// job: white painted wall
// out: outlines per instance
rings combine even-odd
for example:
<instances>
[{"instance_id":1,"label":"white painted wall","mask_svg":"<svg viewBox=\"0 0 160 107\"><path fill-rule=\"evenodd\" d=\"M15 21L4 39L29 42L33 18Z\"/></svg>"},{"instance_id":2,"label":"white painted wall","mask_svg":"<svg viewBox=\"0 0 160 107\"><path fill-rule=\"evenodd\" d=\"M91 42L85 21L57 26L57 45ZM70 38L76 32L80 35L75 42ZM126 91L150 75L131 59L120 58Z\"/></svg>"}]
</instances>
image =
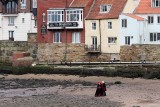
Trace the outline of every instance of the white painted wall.
<instances>
[{"instance_id":1,"label":"white painted wall","mask_svg":"<svg viewBox=\"0 0 160 107\"><path fill-rule=\"evenodd\" d=\"M135 19L125 15L120 15L120 19L121 23L120 21L120 29L121 27L120 34L120 45L125 45L125 36L129 36L131 37L132 35L133 39L132 37L130 41L131 44L143 44L145 42L144 39L144 35L147 35L145 34L146 30L146 26L145 25L146 21L138 21ZM122 19L127 19L127 26L126 28L122 28ZM141 40L140 38L141 35Z\"/></svg>"},{"instance_id":2,"label":"white painted wall","mask_svg":"<svg viewBox=\"0 0 160 107\"><path fill-rule=\"evenodd\" d=\"M140 1L141 0L127 0L126 4L122 12L123 13L133 13L135 9L138 5Z\"/></svg>"},{"instance_id":3,"label":"white painted wall","mask_svg":"<svg viewBox=\"0 0 160 107\"><path fill-rule=\"evenodd\" d=\"M157 23L157 16L160 16L160 14L141 14L143 15L139 14L138 15L146 19L148 19L148 16L153 16L154 18L154 23L152 24L147 24L149 23L146 24L147 28L146 33L144 36L145 40L144 44L160 44L160 41L156 41L150 42L150 33L160 33L160 24Z\"/></svg>"},{"instance_id":4,"label":"white painted wall","mask_svg":"<svg viewBox=\"0 0 160 107\"><path fill-rule=\"evenodd\" d=\"M119 26L116 25L119 25L119 19L104 19L106 20L101 20L101 42L102 52L105 53L119 53L120 51L120 45L119 40L120 34L120 30ZM108 37L116 37L117 39L116 43L108 43ZM108 29L108 22L112 22L112 29Z\"/></svg>"},{"instance_id":5,"label":"white painted wall","mask_svg":"<svg viewBox=\"0 0 160 107\"><path fill-rule=\"evenodd\" d=\"M85 20L85 44L90 46L91 44L92 46L92 37L95 36L97 37L97 45L100 45L100 38L99 25L99 21L97 20ZM92 22L96 22L96 30L92 30Z\"/></svg>"},{"instance_id":6,"label":"white painted wall","mask_svg":"<svg viewBox=\"0 0 160 107\"><path fill-rule=\"evenodd\" d=\"M0 40L2 40L2 14L0 14Z\"/></svg>"},{"instance_id":7,"label":"white painted wall","mask_svg":"<svg viewBox=\"0 0 160 107\"><path fill-rule=\"evenodd\" d=\"M96 36L97 38L97 44L100 45L100 29L101 31L101 52L104 53L119 53L120 51L120 45L119 40L120 34L120 30L118 24L119 26L119 19L105 19L103 20L85 20L85 44L90 46L92 43L92 36ZM113 44L114 43L108 43L108 37L117 37L117 42ZM92 22L96 22L96 30L92 30ZM112 29L108 29L108 22L112 22ZM100 23L100 28L99 25L99 21Z\"/></svg>"},{"instance_id":8,"label":"white painted wall","mask_svg":"<svg viewBox=\"0 0 160 107\"><path fill-rule=\"evenodd\" d=\"M18 16L15 16L14 26L8 26L8 16L2 16L2 27L3 31L1 32L3 32L0 38L0 40L9 40L9 33L10 29L12 31L14 31L14 41L27 41L27 37L28 37L27 33L35 33L37 32L37 28L34 27L34 20L32 20L32 13L19 13ZM24 18L24 23L22 23L22 18Z\"/></svg>"}]
</instances>

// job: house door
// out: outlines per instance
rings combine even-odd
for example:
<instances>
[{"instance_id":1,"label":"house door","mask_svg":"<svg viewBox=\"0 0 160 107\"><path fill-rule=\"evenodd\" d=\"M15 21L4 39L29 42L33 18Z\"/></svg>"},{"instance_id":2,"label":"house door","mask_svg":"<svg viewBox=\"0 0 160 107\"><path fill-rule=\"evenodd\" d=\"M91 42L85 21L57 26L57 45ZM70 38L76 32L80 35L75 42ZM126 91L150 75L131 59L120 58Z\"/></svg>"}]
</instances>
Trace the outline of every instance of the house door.
<instances>
[{"instance_id":1,"label":"house door","mask_svg":"<svg viewBox=\"0 0 160 107\"><path fill-rule=\"evenodd\" d=\"M9 31L9 40L14 41L14 31Z\"/></svg>"},{"instance_id":2,"label":"house door","mask_svg":"<svg viewBox=\"0 0 160 107\"><path fill-rule=\"evenodd\" d=\"M97 37L92 37L92 43L93 49L97 49Z\"/></svg>"}]
</instances>

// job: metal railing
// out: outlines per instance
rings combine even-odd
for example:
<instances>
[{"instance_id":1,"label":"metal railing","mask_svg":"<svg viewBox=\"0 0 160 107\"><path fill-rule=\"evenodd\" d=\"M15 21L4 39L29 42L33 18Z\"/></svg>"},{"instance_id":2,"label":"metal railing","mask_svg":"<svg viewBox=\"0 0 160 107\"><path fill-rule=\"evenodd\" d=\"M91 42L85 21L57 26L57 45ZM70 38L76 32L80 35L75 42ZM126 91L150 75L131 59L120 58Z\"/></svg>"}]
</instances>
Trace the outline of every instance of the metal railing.
<instances>
[{"instance_id":1,"label":"metal railing","mask_svg":"<svg viewBox=\"0 0 160 107\"><path fill-rule=\"evenodd\" d=\"M85 45L85 50L89 52L100 52L100 45Z\"/></svg>"}]
</instances>

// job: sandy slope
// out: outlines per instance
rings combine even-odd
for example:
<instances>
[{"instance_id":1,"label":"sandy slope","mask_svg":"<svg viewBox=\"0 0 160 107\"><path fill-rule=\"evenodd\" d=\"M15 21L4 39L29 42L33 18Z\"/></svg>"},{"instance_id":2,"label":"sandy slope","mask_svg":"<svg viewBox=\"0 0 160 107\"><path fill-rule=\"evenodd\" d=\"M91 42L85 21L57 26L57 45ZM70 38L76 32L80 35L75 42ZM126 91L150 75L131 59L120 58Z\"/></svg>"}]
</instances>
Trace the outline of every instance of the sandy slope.
<instances>
[{"instance_id":1,"label":"sandy slope","mask_svg":"<svg viewBox=\"0 0 160 107\"><path fill-rule=\"evenodd\" d=\"M97 77L93 76L89 77L69 76L59 75L36 75L29 74L25 75L21 75L19 76L11 75L0 75L1 81L0 80L2 88L3 87L8 87L4 85L9 83L5 81L13 79L14 82L10 82L11 85L16 86L16 88L10 87L5 89L1 88L0 91L0 107L83 107L116 107L120 107L122 103L123 104L125 104L121 106L126 107L131 107L135 106L146 107L159 107L160 105L160 82L159 80L155 80L135 79L131 79L118 77L114 78L108 77ZM101 80L105 81L107 85L107 96L105 97L100 97L98 98L94 97L94 95L96 88L96 83ZM31 80L33 79L45 79L50 81L51 82L46 82L42 84L37 85L39 81L33 81ZM73 81L77 81L84 81L89 82L88 85L81 85L81 82L77 84ZM26 79L25 83L23 84L24 86L20 87L21 86L17 83L22 79ZM36 88L32 87L32 84L26 85L24 84L28 82L27 81L32 83L33 82L35 87ZM116 81L120 81L123 83L121 84L116 84L118 85L112 84ZM72 81L72 82L73 83L68 86L64 85L69 83L67 81ZM59 81L64 81L65 79L65 82L60 83ZM57 82L53 81L51 80L55 80L59 82ZM15 79L19 79L16 81L14 81ZM94 84L89 84L90 82ZM119 103L117 102L121 102L121 104Z\"/></svg>"}]
</instances>

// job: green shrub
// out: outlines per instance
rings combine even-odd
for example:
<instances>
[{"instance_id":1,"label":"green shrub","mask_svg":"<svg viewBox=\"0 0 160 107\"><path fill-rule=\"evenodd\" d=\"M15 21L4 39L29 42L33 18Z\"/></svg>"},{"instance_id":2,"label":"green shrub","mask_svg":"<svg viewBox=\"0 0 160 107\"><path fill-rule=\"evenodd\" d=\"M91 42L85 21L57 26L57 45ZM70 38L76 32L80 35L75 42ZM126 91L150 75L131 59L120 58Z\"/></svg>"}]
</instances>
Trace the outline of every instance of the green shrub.
<instances>
[{"instance_id":1,"label":"green shrub","mask_svg":"<svg viewBox=\"0 0 160 107\"><path fill-rule=\"evenodd\" d=\"M118 66L114 68L116 69L111 69L107 67L106 67L103 69L93 69L85 67L84 68L74 67L64 67L64 66L60 68L61 67L48 66L44 66L24 67L20 67L4 66L0 66L0 74L14 74L19 75L31 73L34 74L56 74L73 75L79 75L84 77L87 76L100 76L115 77L115 76L131 78L136 78L140 77L142 78L151 79L155 78L160 79L160 68L145 68L126 66L122 67Z\"/></svg>"}]
</instances>

